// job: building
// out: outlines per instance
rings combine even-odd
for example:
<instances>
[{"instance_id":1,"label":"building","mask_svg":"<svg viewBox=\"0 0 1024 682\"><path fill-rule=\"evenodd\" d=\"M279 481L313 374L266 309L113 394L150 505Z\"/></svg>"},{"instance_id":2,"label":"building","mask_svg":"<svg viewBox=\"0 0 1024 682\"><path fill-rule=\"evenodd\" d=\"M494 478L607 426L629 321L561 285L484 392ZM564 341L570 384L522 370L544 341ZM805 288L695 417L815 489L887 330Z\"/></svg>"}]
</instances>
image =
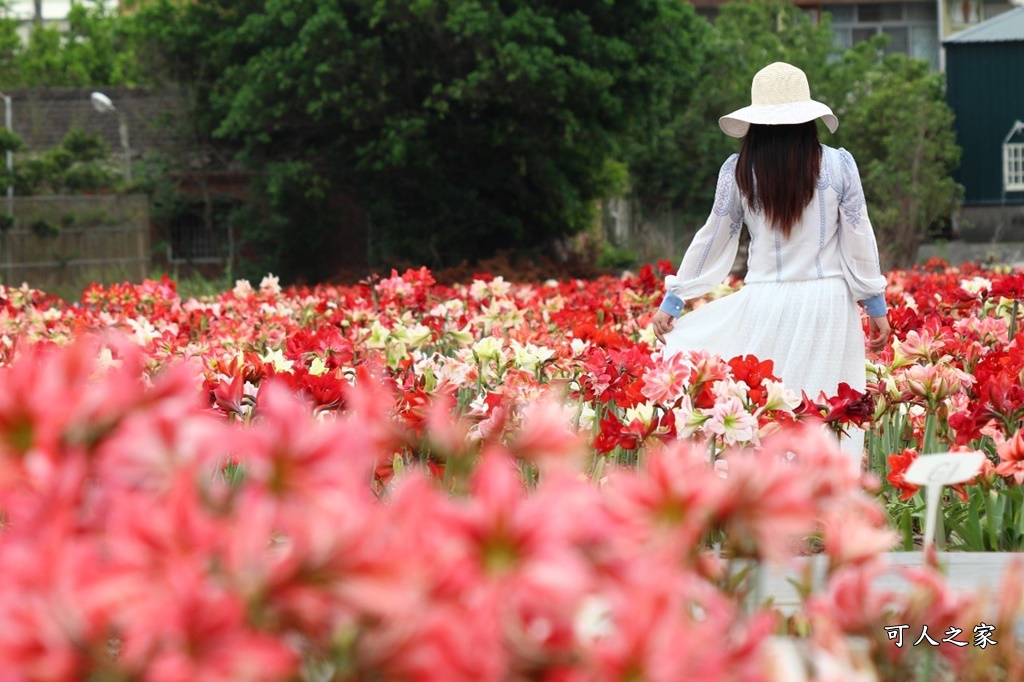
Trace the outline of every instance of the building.
<instances>
[{"instance_id":1,"label":"building","mask_svg":"<svg viewBox=\"0 0 1024 682\"><path fill-rule=\"evenodd\" d=\"M1009 2L986 2L982 0L946 0L859 2L843 0L829 0L814 2L795 0L796 5L817 20L826 12L831 16L831 23L837 44L847 48L881 34L889 35L890 41L886 52L903 53L929 61L936 70L943 70L942 40L949 36L1013 8ZM714 17L719 7L730 0L694 0L695 7L705 16Z\"/></svg>"},{"instance_id":2,"label":"building","mask_svg":"<svg viewBox=\"0 0 1024 682\"><path fill-rule=\"evenodd\" d=\"M1024 70L1024 8L1015 8L950 37L945 41L947 76L947 99L956 116L954 126L963 154L956 178L966 188L962 219L967 226L963 237L977 239L1024 240L1024 90L1020 86Z\"/></svg>"}]
</instances>

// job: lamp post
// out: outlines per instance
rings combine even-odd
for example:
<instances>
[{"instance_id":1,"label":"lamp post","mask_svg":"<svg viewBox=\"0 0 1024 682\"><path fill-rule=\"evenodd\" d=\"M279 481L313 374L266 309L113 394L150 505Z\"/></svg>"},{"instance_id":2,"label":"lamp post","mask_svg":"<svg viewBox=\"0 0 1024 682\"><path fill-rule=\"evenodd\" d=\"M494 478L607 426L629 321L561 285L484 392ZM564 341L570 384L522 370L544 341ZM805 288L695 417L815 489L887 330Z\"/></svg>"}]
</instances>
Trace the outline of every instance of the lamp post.
<instances>
[{"instance_id":1,"label":"lamp post","mask_svg":"<svg viewBox=\"0 0 1024 682\"><path fill-rule=\"evenodd\" d=\"M13 151L10 149L6 149L6 166L8 174L7 201L8 214L13 218L13 194L14 190L13 183ZM0 91L0 97L4 99L5 113L5 127L9 133L13 133L12 120L12 101L10 96Z\"/></svg>"},{"instance_id":2,"label":"lamp post","mask_svg":"<svg viewBox=\"0 0 1024 682\"><path fill-rule=\"evenodd\" d=\"M91 102L96 111L103 113L108 112L113 112L117 114L119 122L119 132L120 140L124 153L124 173L126 185L132 183L131 156L131 151L129 141L129 135L127 122L123 113L115 107L111 99L106 95L100 92L93 92L90 97Z\"/></svg>"},{"instance_id":3,"label":"lamp post","mask_svg":"<svg viewBox=\"0 0 1024 682\"><path fill-rule=\"evenodd\" d=\"M7 213L10 219L10 227L13 228L14 214L14 187L13 164L13 151L9 147L6 151L6 165L8 176L8 184L6 192L7 202ZM5 113L5 127L9 133L13 133L12 116L12 100L10 95L0 91L0 97L4 99ZM11 264L11 254L9 230L4 230L5 268L6 272L5 283L10 284Z\"/></svg>"}]
</instances>

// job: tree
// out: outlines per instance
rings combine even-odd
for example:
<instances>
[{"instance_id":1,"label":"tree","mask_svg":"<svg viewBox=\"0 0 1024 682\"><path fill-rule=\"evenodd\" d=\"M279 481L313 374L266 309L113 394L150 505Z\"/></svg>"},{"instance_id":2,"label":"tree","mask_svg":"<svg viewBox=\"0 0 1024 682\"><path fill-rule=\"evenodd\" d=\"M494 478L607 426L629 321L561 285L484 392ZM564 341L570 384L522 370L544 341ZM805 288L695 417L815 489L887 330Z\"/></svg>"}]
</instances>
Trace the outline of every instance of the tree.
<instances>
[{"instance_id":1,"label":"tree","mask_svg":"<svg viewBox=\"0 0 1024 682\"><path fill-rule=\"evenodd\" d=\"M958 165L961 151L955 140L952 109L945 102L945 75L931 71L927 62L901 54L881 55L874 45L865 44L846 54L836 68L838 76L834 84L845 86L831 98L841 122L836 143L844 145L856 155L879 244L880 256L884 266L906 267L914 263L918 246L927 239L930 229L947 220L960 209L964 188L953 179L952 172Z\"/></svg>"},{"instance_id":2,"label":"tree","mask_svg":"<svg viewBox=\"0 0 1024 682\"><path fill-rule=\"evenodd\" d=\"M728 155L738 150L740 142L724 135L717 124L720 116L750 103L750 80L756 71L774 61L787 61L805 70L812 84L817 85L836 50L828 23L815 24L789 0L752 0L723 5L713 24L709 25L706 41L695 57L700 59L699 78L692 96L684 94L685 99L674 105L675 116L653 136L657 144L636 144L629 159L630 169L641 200L646 196L670 199L696 229L708 215L720 166Z\"/></svg>"},{"instance_id":3,"label":"tree","mask_svg":"<svg viewBox=\"0 0 1024 682\"><path fill-rule=\"evenodd\" d=\"M29 33L27 43L18 46L16 60L17 70L4 81L7 86L46 86L134 85L139 82L138 62L127 32L128 24L106 0L97 0L88 4L79 2L71 5L65 25L48 25L36 22ZM0 27L0 48L4 44Z\"/></svg>"},{"instance_id":4,"label":"tree","mask_svg":"<svg viewBox=\"0 0 1024 682\"><path fill-rule=\"evenodd\" d=\"M115 167L108 163L109 149L100 136L87 133L77 128L71 128L60 144L41 153L31 155L21 159L15 168L14 181L19 196L48 193L63 194L113 188L120 176ZM6 145L13 145L14 150L20 148L20 140L12 134L0 147L1 152Z\"/></svg>"},{"instance_id":5,"label":"tree","mask_svg":"<svg viewBox=\"0 0 1024 682\"><path fill-rule=\"evenodd\" d=\"M332 226L329 200L340 192L355 198L371 212L378 255L438 265L489 255L502 248L545 245L591 224L595 199L605 194L607 161L624 155L627 141L643 131L661 128L671 115L670 104L691 90L701 60L691 60L708 28L688 4L672 0L576 0L554 3L543 0L209 0L198 4L156 0L142 4L135 18L165 74L195 91L199 127L238 147L246 161L263 170L267 195L280 216L304 215L304 220L279 223L304 230L305 245L291 242L290 266L296 271ZM281 245L285 237L274 230L267 241ZM313 278L332 273L304 273Z\"/></svg>"}]
</instances>

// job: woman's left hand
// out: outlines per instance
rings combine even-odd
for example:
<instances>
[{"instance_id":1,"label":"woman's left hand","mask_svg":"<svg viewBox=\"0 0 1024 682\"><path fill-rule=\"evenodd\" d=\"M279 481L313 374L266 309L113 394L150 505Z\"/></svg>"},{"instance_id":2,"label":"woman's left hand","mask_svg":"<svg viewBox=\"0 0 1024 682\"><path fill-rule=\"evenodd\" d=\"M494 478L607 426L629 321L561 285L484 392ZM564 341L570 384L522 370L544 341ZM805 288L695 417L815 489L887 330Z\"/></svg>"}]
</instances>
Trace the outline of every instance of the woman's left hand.
<instances>
[{"instance_id":1,"label":"woman's left hand","mask_svg":"<svg viewBox=\"0 0 1024 682\"><path fill-rule=\"evenodd\" d=\"M882 350L887 344L891 331L886 315L879 317L868 317L868 325L870 334L868 340L868 345L869 349L875 352Z\"/></svg>"},{"instance_id":2,"label":"woman's left hand","mask_svg":"<svg viewBox=\"0 0 1024 682\"><path fill-rule=\"evenodd\" d=\"M653 320L653 326L655 335L660 342L665 343L665 335L672 330L675 319L667 313L659 309L654 315Z\"/></svg>"}]
</instances>

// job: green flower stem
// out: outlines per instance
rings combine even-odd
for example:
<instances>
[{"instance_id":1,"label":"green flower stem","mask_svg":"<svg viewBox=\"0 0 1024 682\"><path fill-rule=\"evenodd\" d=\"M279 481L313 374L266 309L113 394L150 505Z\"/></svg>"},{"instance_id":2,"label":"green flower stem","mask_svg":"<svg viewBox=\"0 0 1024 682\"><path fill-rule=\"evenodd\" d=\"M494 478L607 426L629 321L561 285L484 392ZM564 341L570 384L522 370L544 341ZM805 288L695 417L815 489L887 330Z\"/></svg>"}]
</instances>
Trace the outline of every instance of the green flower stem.
<instances>
[{"instance_id":1,"label":"green flower stem","mask_svg":"<svg viewBox=\"0 0 1024 682\"><path fill-rule=\"evenodd\" d=\"M1008 341L1011 341L1015 338L1017 329L1017 322L1019 307L1019 301L1015 298L1012 303L1011 319L1009 325L1009 334Z\"/></svg>"}]
</instances>

